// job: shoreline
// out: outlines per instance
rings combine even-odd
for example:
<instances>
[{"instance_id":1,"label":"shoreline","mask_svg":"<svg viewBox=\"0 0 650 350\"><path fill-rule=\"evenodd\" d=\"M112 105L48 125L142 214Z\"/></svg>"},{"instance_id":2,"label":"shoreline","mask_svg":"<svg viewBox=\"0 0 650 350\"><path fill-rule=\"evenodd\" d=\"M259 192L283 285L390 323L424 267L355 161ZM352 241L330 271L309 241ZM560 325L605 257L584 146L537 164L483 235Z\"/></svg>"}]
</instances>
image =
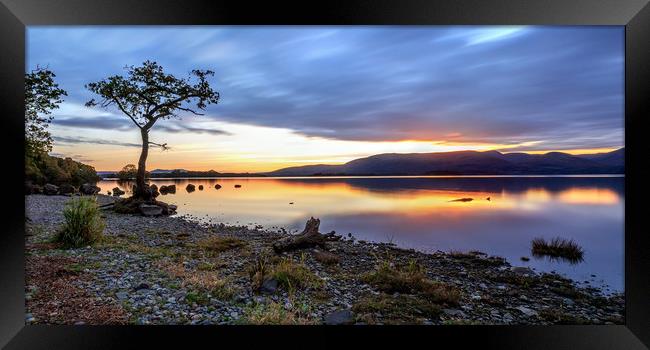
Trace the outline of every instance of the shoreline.
<instances>
[{"instance_id":1,"label":"shoreline","mask_svg":"<svg viewBox=\"0 0 650 350\"><path fill-rule=\"evenodd\" d=\"M27 323L144 324L214 324L269 323L273 315L302 324L338 323L367 324L413 323L420 324L623 324L624 300L621 292L606 297L598 288L586 287L556 274L538 273L527 268L512 266L505 260L480 253L424 252L400 248L384 243L367 243L345 239L328 243L327 249L307 249L276 256L268 253L272 243L286 235L278 232L219 224L206 225L191 221L189 216L161 217L150 218L103 211L106 223L103 241L92 247L64 250L47 243L62 221L61 211L68 196L27 195L26 214L30 219L26 241L28 254ZM428 282L447 285L459 292L458 302L439 301L422 304L421 295L413 291L390 292L364 277L376 272L382 264L398 272L403 266L416 265ZM99 319L81 315L67 320L39 289L44 271L32 268L52 259L65 262L49 276L53 280L64 279L78 290L88 306L112 310L103 312L111 317ZM269 267L292 266L314 278L300 288L262 286L268 293L254 292L251 270L262 256L270 256ZM205 243L212 237L228 238L240 245L216 253L205 249ZM98 195L98 203L113 201L113 197Z\"/></svg>"}]
</instances>

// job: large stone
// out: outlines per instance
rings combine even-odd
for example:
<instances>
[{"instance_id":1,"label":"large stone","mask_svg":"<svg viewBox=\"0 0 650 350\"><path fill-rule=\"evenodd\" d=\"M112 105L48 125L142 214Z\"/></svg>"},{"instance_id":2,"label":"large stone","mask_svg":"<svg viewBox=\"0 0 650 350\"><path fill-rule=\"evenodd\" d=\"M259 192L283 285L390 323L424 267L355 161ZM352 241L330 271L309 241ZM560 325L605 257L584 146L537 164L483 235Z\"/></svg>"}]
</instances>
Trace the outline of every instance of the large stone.
<instances>
[{"instance_id":1,"label":"large stone","mask_svg":"<svg viewBox=\"0 0 650 350\"><path fill-rule=\"evenodd\" d=\"M537 311L531 309L523 306L518 306L520 307L514 308L529 317L537 316L538 315Z\"/></svg>"},{"instance_id":2,"label":"large stone","mask_svg":"<svg viewBox=\"0 0 650 350\"><path fill-rule=\"evenodd\" d=\"M97 186L89 183L86 183L82 185L79 190L82 194L87 195L94 195L100 192L101 189Z\"/></svg>"},{"instance_id":3,"label":"large stone","mask_svg":"<svg viewBox=\"0 0 650 350\"><path fill-rule=\"evenodd\" d=\"M157 216L162 214L163 212L163 208L159 206L155 205L146 204L142 203L144 204L140 204L139 209L143 216Z\"/></svg>"},{"instance_id":4,"label":"large stone","mask_svg":"<svg viewBox=\"0 0 650 350\"><path fill-rule=\"evenodd\" d=\"M43 193L47 195L55 195L57 194L59 190L58 186L56 186L52 184L46 184L43 189Z\"/></svg>"},{"instance_id":5,"label":"large stone","mask_svg":"<svg viewBox=\"0 0 650 350\"><path fill-rule=\"evenodd\" d=\"M164 185L159 188L159 192L163 195L176 193L176 187L173 183L173 185L164 186L166 185Z\"/></svg>"},{"instance_id":6,"label":"large stone","mask_svg":"<svg viewBox=\"0 0 650 350\"><path fill-rule=\"evenodd\" d=\"M191 184L188 184L186 187L186 191L189 192L194 192L195 190L195 185Z\"/></svg>"},{"instance_id":7,"label":"large stone","mask_svg":"<svg viewBox=\"0 0 650 350\"><path fill-rule=\"evenodd\" d=\"M272 294L276 292L278 287L278 283L276 279L270 278L265 280L262 284L260 288L260 292L266 294Z\"/></svg>"},{"instance_id":8,"label":"large stone","mask_svg":"<svg viewBox=\"0 0 650 350\"><path fill-rule=\"evenodd\" d=\"M353 316L351 311L346 309L347 310L339 310L328 314L325 317L324 323L327 325L343 325L352 324L354 321Z\"/></svg>"},{"instance_id":9,"label":"large stone","mask_svg":"<svg viewBox=\"0 0 650 350\"><path fill-rule=\"evenodd\" d=\"M72 194L77 192L77 189L73 186L69 184L61 184L63 185L59 186L59 193L62 194Z\"/></svg>"}]
</instances>

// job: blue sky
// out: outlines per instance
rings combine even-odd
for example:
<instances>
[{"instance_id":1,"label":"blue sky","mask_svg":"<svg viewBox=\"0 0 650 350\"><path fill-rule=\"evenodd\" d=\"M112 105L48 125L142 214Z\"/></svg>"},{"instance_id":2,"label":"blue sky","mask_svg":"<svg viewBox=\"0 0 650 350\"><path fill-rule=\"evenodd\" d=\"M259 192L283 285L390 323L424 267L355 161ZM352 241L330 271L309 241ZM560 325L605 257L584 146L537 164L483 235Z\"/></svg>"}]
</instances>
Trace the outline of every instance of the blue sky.
<instances>
[{"instance_id":1,"label":"blue sky","mask_svg":"<svg viewBox=\"0 0 650 350\"><path fill-rule=\"evenodd\" d=\"M137 159L138 134L129 120L114 110L89 109L82 105L92 97L83 84L124 72L124 65L139 65L145 60L155 60L170 72L183 76L194 68L214 70L213 86L223 96L220 104L209 107L205 116L168 121L156 125L153 135L177 148L169 153L153 156L154 166L176 166L180 159L191 159L189 167L240 170L266 160L269 168L285 163L340 162L376 152L428 151L465 149L499 149L503 151L598 150L623 147L624 85L624 27L496 27L492 26L350 27L222 27L218 26L168 27L66 27L28 27L28 69L43 65L57 73L57 81L69 94L50 127L55 138L55 152L92 163L100 169L114 167L126 157ZM229 156L204 157L207 152L227 152Z\"/></svg>"}]
</instances>

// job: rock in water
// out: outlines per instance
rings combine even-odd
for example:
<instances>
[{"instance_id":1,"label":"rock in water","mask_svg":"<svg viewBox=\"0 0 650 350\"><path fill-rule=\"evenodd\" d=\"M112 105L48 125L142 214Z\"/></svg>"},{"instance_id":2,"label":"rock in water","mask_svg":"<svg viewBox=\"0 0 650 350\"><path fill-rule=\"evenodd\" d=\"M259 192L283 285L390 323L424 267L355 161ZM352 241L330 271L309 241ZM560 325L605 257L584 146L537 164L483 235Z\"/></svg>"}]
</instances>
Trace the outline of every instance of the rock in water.
<instances>
[{"instance_id":1,"label":"rock in water","mask_svg":"<svg viewBox=\"0 0 650 350\"><path fill-rule=\"evenodd\" d=\"M77 189L73 186L69 184L62 184L59 188L59 193L62 194L72 194L77 192Z\"/></svg>"},{"instance_id":2,"label":"rock in water","mask_svg":"<svg viewBox=\"0 0 650 350\"><path fill-rule=\"evenodd\" d=\"M122 191L119 187L115 187L114 189L113 187L112 193L113 191L113 196L120 196L125 194L125 191Z\"/></svg>"},{"instance_id":3,"label":"rock in water","mask_svg":"<svg viewBox=\"0 0 650 350\"><path fill-rule=\"evenodd\" d=\"M198 189L202 191L204 188L204 186L203 185L199 185L198 188Z\"/></svg>"},{"instance_id":4,"label":"rock in water","mask_svg":"<svg viewBox=\"0 0 650 350\"><path fill-rule=\"evenodd\" d=\"M325 316L325 321L324 319L325 324L330 325L343 325L352 324L354 321L352 313L350 310L339 310L329 314Z\"/></svg>"},{"instance_id":5,"label":"rock in water","mask_svg":"<svg viewBox=\"0 0 650 350\"><path fill-rule=\"evenodd\" d=\"M94 195L100 192L101 189L97 186L89 183L84 183L80 188L79 190L82 194L87 195Z\"/></svg>"},{"instance_id":6,"label":"rock in water","mask_svg":"<svg viewBox=\"0 0 650 350\"><path fill-rule=\"evenodd\" d=\"M215 190L216 188L217 190L223 187L219 184L216 184L215 186Z\"/></svg>"},{"instance_id":7,"label":"rock in water","mask_svg":"<svg viewBox=\"0 0 650 350\"><path fill-rule=\"evenodd\" d=\"M43 193L47 195L55 195L58 193L59 189L58 187L52 184L46 184L43 189Z\"/></svg>"},{"instance_id":8,"label":"rock in water","mask_svg":"<svg viewBox=\"0 0 650 350\"><path fill-rule=\"evenodd\" d=\"M191 184L188 184L186 187L186 191L188 192L192 192L195 191L195 185Z\"/></svg>"},{"instance_id":9,"label":"rock in water","mask_svg":"<svg viewBox=\"0 0 650 350\"><path fill-rule=\"evenodd\" d=\"M160 194L165 195L170 193L172 194L176 193L176 186L174 185L167 185L169 186L162 185L159 189Z\"/></svg>"},{"instance_id":10,"label":"rock in water","mask_svg":"<svg viewBox=\"0 0 650 350\"><path fill-rule=\"evenodd\" d=\"M142 203L144 204L140 204L139 209L143 216L157 216L162 214L163 210L163 208L159 206L155 205L146 204Z\"/></svg>"},{"instance_id":11,"label":"rock in water","mask_svg":"<svg viewBox=\"0 0 650 350\"><path fill-rule=\"evenodd\" d=\"M234 185L234 188L241 188L242 186L238 184Z\"/></svg>"}]
</instances>

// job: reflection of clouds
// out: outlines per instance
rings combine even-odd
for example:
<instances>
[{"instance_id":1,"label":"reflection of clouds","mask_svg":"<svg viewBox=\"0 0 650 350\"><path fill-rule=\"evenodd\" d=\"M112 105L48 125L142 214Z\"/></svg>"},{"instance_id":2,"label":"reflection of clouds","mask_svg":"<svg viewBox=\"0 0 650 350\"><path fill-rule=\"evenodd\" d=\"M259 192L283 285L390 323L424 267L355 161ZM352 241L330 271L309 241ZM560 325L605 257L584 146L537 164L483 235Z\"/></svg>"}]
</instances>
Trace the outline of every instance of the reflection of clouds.
<instances>
[{"instance_id":1,"label":"reflection of clouds","mask_svg":"<svg viewBox=\"0 0 650 350\"><path fill-rule=\"evenodd\" d=\"M617 288L622 288L623 250L624 196L622 189L625 178L475 178L341 179L328 178L290 179L249 178L151 180L160 186L175 183L181 190L188 183L205 186L205 190L189 193L179 190L176 194L163 196L160 200L179 205L179 214L189 213L201 217L208 215L220 222L243 224L261 224L267 227L277 226L301 230L307 218L312 216L321 218L321 232L334 231L344 235L351 231L357 239L385 241L392 236L395 242L403 246L434 250L478 250L508 258L513 265L521 265L520 256L530 256L531 239L538 237L550 238L558 236L574 240L585 249L585 263L571 266L558 262L531 259L526 265L547 271L553 269L585 280L593 272ZM595 198L617 199L606 205L591 205L590 201L574 202L566 201L566 195L590 199ZM117 185L115 181L103 181L99 183L103 194ZM475 201L464 203L447 200L472 196ZM213 189L216 183L223 185L220 190ZM241 184L243 188L235 189L234 184ZM488 194L492 201L484 200Z\"/></svg>"}]
</instances>

